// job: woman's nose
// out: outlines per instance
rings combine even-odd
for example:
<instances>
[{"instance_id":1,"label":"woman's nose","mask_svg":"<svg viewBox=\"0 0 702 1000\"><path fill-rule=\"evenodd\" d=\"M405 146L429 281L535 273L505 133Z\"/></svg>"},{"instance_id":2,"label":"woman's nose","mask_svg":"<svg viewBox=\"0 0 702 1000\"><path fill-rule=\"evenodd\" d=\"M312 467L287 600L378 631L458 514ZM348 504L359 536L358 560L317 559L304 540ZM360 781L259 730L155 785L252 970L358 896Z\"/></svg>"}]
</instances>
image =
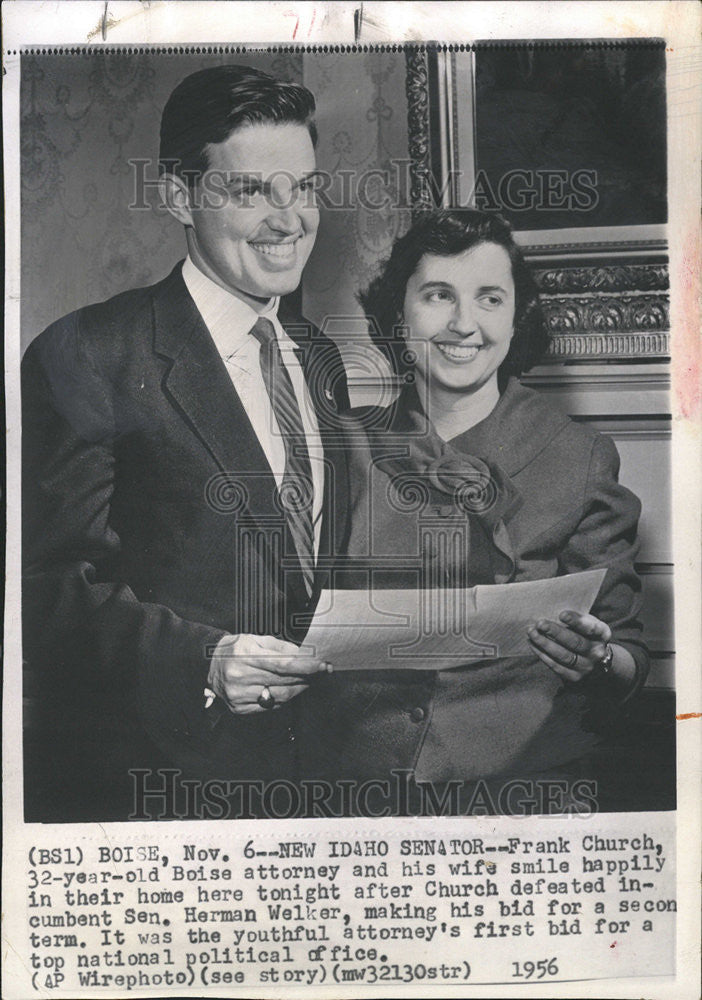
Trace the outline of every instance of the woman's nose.
<instances>
[{"instance_id":1,"label":"woman's nose","mask_svg":"<svg viewBox=\"0 0 702 1000\"><path fill-rule=\"evenodd\" d=\"M467 337L477 329L477 324L473 310L472 305L467 303L457 303L448 325L449 331L461 336Z\"/></svg>"}]
</instances>

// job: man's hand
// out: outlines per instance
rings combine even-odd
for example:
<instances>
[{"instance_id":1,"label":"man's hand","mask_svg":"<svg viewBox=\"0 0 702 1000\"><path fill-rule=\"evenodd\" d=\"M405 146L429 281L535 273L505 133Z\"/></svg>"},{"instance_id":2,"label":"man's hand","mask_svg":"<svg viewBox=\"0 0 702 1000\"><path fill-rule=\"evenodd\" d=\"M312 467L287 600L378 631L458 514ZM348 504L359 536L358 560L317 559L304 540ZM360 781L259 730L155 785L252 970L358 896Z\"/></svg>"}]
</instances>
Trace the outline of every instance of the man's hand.
<instances>
[{"instance_id":1,"label":"man's hand","mask_svg":"<svg viewBox=\"0 0 702 1000\"><path fill-rule=\"evenodd\" d=\"M247 714L266 711L257 701L266 688L274 698L271 708L278 708L305 690L313 674L332 671L330 665L300 653L299 648L292 643L274 637L243 634L224 636L218 644L212 657L207 686L224 701L230 711L236 714Z\"/></svg>"}]
</instances>

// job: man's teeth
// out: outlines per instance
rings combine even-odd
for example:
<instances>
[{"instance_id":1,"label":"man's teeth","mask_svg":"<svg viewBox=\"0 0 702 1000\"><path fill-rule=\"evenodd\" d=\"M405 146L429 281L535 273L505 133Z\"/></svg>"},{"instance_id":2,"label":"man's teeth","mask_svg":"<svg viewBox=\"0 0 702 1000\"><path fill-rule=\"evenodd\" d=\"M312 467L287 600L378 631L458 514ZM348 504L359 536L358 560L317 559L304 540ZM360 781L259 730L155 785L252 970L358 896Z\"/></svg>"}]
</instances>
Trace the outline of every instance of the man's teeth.
<instances>
[{"instance_id":1,"label":"man's teeth","mask_svg":"<svg viewBox=\"0 0 702 1000\"><path fill-rule=\"evenodd\" d=\"M447 357L459 360L468 360L474 358L478 352L479 347L474 345L464 345L444 344L440 343L436 345Z\"/></svg>"},{"instance_id":2,"label":"man's teeth","mask_svg":"<svg viewBox=\"0 0 702 1000\"><path fill-rule=\"evenodd\" d=\"M258 252L277 257L288 257L293 255L295 251L295 245L296 241L284 243L252 243L253 248Z\"/></svg>"}]
</instances>

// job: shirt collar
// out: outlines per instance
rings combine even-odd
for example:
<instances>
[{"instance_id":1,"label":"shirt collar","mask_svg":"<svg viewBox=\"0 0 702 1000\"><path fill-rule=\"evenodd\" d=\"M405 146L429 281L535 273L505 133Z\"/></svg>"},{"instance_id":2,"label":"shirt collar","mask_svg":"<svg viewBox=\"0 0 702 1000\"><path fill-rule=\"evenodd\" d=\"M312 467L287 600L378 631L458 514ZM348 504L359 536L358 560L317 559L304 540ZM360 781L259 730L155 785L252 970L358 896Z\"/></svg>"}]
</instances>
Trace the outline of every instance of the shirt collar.
<instances>
[{"instance_id":1,"label":"shirt collar","mask_svg":"<svg viewBox=\"0 0 702 1000\"><path fill-rule=\"evenodd\" d=\"M253 326L260 317L264 317L273 323L278 338L285 335L277 316L279 297L273 297L260 313L237 296L212 280L200 270L188 255L183 265L182 274L185 285L210 333L221 356L227 358L249 343L248 336Z\"/></svg>"}]
</instances>

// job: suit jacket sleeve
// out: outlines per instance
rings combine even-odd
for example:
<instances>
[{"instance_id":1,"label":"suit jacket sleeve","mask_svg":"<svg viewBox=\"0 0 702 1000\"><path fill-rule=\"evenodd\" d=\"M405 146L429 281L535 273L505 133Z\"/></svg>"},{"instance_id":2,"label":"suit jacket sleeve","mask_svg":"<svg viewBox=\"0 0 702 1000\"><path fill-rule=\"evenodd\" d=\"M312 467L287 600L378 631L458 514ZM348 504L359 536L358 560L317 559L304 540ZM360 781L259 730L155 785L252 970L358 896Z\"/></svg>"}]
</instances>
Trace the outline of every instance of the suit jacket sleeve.
<instances>
[{"instance_id":1,"label":"suit jacket sleeve","mask_svg":"<svg viewBox=\"0 0 702 1000\"><path fill-rule=\"evenodd\" d=\"M23 439L23 553L24 571L23 612L25 657L47 684L70 683L109 702L111 692L132 690L142 711L159 726L186 732L203 708L203 689L208 671L207 647L213 647L225 632L178 616L166 607L140 601L114 570L119 561L120 540L110 523L110 505L116 487L115 428L110 384L77 334L78 319L68 317L31 345L22 365Z\"/></svg>"},{"instance_id":2,"label":"suit jacket sleeve","mask_svg":"<svg viewBox=\"0 0 702 1000\"><path fill-rule=\"evenodd\" d=\"M564 548L561 559L563 572L567 573L605 566L607 573L591 613L607 623L612 630L614 642L629 650L636 664L636 682L626 698L633 696L645 682L649 665L647 650L642 638L642 626L638 618L642 603L641 582L635 570L635 559L638 552L637 529L641 506L637 497L618 482L620 462L616 447L609 437L598 435L593 442L581 521Z\"/></svg>"}]
</instances>

